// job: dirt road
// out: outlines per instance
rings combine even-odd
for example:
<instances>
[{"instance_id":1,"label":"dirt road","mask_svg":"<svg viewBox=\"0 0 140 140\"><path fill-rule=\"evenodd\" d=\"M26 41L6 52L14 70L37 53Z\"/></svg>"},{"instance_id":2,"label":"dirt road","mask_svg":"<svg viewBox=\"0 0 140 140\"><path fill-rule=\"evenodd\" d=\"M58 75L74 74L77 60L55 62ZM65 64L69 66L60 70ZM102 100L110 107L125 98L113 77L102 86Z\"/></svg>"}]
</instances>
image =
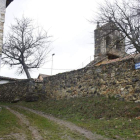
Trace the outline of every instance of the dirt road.
<instances>
[{"instance_id":1,"label":"dirt road","mask_svg":"<svg viewBox=\"0 0 140 140\"><path fill-rule=\"evenodd\" d=\"M20 111L16 110L16 108L18 109L25 110L32 113L37 114L39 116L51 121L52 122L58 124L60 128L62 127L67 130L68 128L68 131L76 133L80 137L71 137L71 135L66 134L61 137L60 139L65 140L77 140L75 139L84 140L110 140L107 138L103 138L105 137L95 134L92 133L92 132L77 126L74 124L70 122L59 119L54 117L50 115L45 114L44 112L38 111L28 108L21 106L15 106L11 108L11 107L4 106L4 107L17 117L20 121L21 125L25 125L28 130L31 134L31 136L32 140L41 140L52 139L56 140L53 138L51 138L43 137L41 131L45 131L44 130L40 130L37 126L31 123L30 122L25 114L23 115ZM25 133L15 134L16 133L12 134L12 133L2 138L0 136L0 140L11 140L8 138L12 137L14 139L19 140L28 140L28 139Z\"/></svg>"},{"instance_id":2,"label":"dirt road","mask_svg":"<svg viewBox=\"0 0 140 140\"><path fill-rule=\"evenodd\" d=\"M60 125L62 125L68 128L72 131L76 131L81 134L83 135L90 140L110 140L108 139L96 134L93 134L92 132L85 129L77 126L74 124L70 122L65 121L54 117L50 115L44 114L43 112L39 111L38 111L24 107L20 106L17 106L21 108L29 111L44 117L50 120L55 122Z\"/></svg>"}]
</instances>

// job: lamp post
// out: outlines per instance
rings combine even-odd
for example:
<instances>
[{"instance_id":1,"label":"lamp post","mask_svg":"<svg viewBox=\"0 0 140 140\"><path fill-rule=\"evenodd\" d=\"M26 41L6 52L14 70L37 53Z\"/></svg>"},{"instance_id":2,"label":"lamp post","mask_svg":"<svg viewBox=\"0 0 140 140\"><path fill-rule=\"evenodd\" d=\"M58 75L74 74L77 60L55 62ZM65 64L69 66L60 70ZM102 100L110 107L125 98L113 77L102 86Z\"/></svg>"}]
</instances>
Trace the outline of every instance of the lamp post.
<instances>
[{"instance_id":1,"label":"lamp post","mask_svg":"<svg viewBox=\"0 0 140 140\"><path fill-rule=\"evenodd\" d=\"M51 70L51 74L52 76L53 64L53 56L56 54L52 54L52 65Z\"/></svg>"}]
</instances>

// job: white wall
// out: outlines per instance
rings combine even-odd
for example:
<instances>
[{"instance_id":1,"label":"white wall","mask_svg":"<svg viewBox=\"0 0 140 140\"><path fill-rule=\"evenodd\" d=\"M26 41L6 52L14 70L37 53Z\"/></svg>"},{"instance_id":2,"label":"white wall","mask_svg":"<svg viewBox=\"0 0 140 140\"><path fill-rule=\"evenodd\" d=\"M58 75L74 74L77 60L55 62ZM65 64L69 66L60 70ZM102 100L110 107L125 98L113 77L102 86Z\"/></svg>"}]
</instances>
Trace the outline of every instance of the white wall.
<instances>
[{"instance_id":1,"label":"white wall","mask_svg":"<svg viewBox=\"0 0 140 140\"><path fill-rule=\"evenodd\" d=\"M0 84L5 84L10 82L7 80L2 80L1 79Z\"/></svg>"},{"instance_id":2,"label":"white wall","mask_svg":"<svg viewBox=\"0 0 140 140\"><path fill-rule=\"evenodd\" d=\"M5 17L6 4L6 0L0 0L0 69L1 67L1 59L2 51L3 37L3 32Z\"/></svg>"},{"instance_id":3,"label":"white wall","mask_svg":"<svg viewBox=\"0 0 140 140\"><path fill-rule=\"evenodd\" d=\"M2 25L4 25L5 17L6 3L6 0L0 0L0 56L2 52L3 35L3 30L4 26Z\"/></svg>"}]
</instances>

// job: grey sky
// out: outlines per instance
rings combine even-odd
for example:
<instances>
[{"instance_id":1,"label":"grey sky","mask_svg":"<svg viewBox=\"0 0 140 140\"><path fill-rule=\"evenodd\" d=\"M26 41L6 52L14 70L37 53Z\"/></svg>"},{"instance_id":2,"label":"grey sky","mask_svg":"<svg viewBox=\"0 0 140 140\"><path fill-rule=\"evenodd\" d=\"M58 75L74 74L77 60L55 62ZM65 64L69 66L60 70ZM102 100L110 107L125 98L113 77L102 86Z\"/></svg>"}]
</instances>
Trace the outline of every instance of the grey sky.
<instances>
[{"instance_id":1,"label":"grey sky","mask_svg":"<svg viewBox=\"0 0 140 140\"><path fill-rule=\"evenodd\" d=\"M6 13L5 26L5 35L8 30L8 26L14 22L14 18L16 17L20 18L23 15L30 18L34 19L38 25L42 26L46 30L48 31L49 35L53 35L53 40L55 40L52 45L53 50L47 60L51 60L51 55L55 52L53 67L54 68L53 73L54 74L60 73L70 69L76 69L80 68L90 62L90 56L93 61L94 49L94 40L92 32L93 32L96 26L89 23L87 19L91 19L94 15L94 11L96 11L97 5L97 1L93 0L15 0L11 4L7 9ZM1 75L5 76L22 78L26 78L25 74L20 76L16 74L16 69L10 69L10 70L6 67L1 67ZM36 70L35 69L31 75L35 79L39 73L50 75L51 73L51 69L44 69L47 68L51 68L51 61L44 65L41 69ZM59 68L61 70L55 70Z\"/></svg>"}]
</instances>

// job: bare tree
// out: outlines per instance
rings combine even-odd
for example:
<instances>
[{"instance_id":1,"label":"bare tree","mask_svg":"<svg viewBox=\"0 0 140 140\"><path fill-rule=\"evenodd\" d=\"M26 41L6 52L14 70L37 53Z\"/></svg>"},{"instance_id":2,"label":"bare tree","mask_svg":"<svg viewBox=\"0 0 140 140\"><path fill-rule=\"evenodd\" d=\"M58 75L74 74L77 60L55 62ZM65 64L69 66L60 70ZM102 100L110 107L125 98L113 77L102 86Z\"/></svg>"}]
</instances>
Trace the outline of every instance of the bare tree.
<instances>
[{"instance_id":1,"label":"bare tree","mask_svg":"<svg viewBox=\"0 0 140 140\"><path fill-rule=\"evenodd\" d=\"M123 36L122 37L120 40L120 41L125 38L126 42L125 43L127 47L127 49L132 49L140 53L140 0L114 0L113 4L112 2L111 4L110 0L105 0L104 3L99 5L99 9L95 20L94 18L92 22L96 22L95 21L101 24L102 25L111 22L116 26L112 26L113 28L109 30L112 31L117 30L122 33ZM115 27L117 28L114 28Z\"/></svg>"},{"instance_id":2,"label":"bare tree","mask_svg":"<svg viewBox=\"0 0 140 140\"><path fill-rule=\"evenodd\" d=\"M5 43L4 43L2 51L3 55L2 59L4 64L6 64L10 66L10 67L17 66L18 68L18 72L22 74L24 71L27 77L27 78L31 78L29 70L30 71L31 69L38 68L44 64L46 60L46 57L50 51L50 41L49 36L48 36L46 31L43 30L38 27L34 27L33 24L33 20L26 18L23 17L22 19L15 19L15 24L10 26L10 30L5 39Z\"/></svg>"}]
</instances>

